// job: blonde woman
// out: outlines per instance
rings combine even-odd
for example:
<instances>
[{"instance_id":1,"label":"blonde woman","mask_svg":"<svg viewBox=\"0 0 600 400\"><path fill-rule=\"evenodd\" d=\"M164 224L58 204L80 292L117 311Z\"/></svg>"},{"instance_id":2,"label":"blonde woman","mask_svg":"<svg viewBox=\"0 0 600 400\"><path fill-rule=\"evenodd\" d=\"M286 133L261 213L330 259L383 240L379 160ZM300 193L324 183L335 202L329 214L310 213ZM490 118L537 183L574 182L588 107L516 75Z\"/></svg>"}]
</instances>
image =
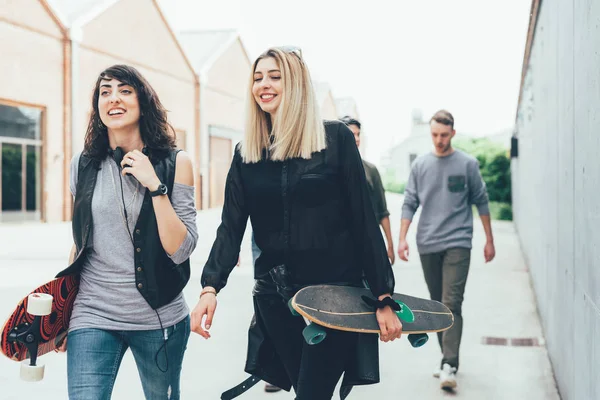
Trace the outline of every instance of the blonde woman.
<instances>
[{"instance_id":1,"label":"blonde woman","mask_svg":"<svg viewBox=\"0 0 600 400\"><path fill-rule=\"evenodd\" d=\"M289 391L293 385L298 400L331 399L336 385L343 373L342 398L346 396L353 385L375 383L379 380L377 337L333 330L318 346L309 346L303 340L302 331L305 326L303 319L292 316L285 302L302 286L325 283L360 286L363 273L374 295L382 299L394 291L394 279L383 239L373 213L361 159L352 133L341 121L321 121L309 72L298 48L270 48L254 62L249 86L247 120L244 140L236 149L227 179L222 222L203 272L200 299L192 314L192 330L207 339L217 304L216 295L226 284L229 275L236 264L247 221L250 216L256 244L262 251L255 264L254 315L250 328L248 354L245 370L253 376L243 384L227 392L223 398L234 398L260 379ZM402 326L391 307L387 306L376 312L382 330L381 341L390 341L400 337Z\"/></svg>"}]
</instances>

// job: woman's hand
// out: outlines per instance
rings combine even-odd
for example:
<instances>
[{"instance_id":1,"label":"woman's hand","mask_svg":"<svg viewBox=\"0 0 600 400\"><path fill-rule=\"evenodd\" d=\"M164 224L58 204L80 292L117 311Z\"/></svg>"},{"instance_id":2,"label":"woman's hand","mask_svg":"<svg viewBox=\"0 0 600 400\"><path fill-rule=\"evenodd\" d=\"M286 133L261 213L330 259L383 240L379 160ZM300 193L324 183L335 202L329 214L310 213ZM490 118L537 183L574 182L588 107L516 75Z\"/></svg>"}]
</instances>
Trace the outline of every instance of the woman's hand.
<instances>
[{"instance_id":1,"label":"woman's hand","mask_svg":"<svg viewBox=\"0 0 600 400\"><path fill-rule=\"evenodd\" d=\"M122 174L124 176L128 173L132 175L145 187L152 191L156 191L161 183L155 172L154 168L147 156L138 150L133 150L133 151L126 153L121 162Z\"/></svg>"},{"instance_id":2,"label":"woman's hand","mask_svg":"<svg viewBox=\"0 0 600 400\"><path fill-rule=\"evenodd\" d=\"M402 324L396 313L390 306L386 306L386 307L376 310L376 315L380 328L380 340L384 342L393 341L396 339L401 337L402 331ZM387 294L379 297L379 300L383 300L385 297L391 297Z\"/></svg>"},{"instance_id":3,"label":"woman's hand","mask_svg":"<svg viewBox=\"0 0 600 400\"><path fill-rule=\"evenodd\" d=\"M196 333L208 340L211 336L208 330L210 329L217 304L216 295L211 292L205 292L200 298L198 303L191 314L191 330ZM206 316L205 327L203 330L202 323L204 316Z\"/></svg>"},{"instance_id":4,"label":"woman's hand","mask_svg":"<svg viewBox=\"0 0 600 400\"><path fill-rule=\"evenodd\" d=\"M67 338L66 335L62 343L59 347L55 349L55 352L66 352L67 350Z\"/></svg>"}]
</instances>

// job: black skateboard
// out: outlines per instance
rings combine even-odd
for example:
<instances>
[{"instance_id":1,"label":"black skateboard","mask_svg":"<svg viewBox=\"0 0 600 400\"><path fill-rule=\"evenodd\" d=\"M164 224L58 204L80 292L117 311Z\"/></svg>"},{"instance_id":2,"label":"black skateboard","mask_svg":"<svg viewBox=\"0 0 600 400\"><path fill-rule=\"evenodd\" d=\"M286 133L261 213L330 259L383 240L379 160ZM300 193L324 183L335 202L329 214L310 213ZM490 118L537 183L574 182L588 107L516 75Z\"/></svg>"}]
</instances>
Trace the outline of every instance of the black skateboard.
<instances>
[{"instance_id":1,"label":"black skateboard","mask_svg":"<svg viewBox=\"0 0 600 400\"><path fill-rule=\"evenodd\" d=\"M376 318L373 304L376 300L369 289L355 287L326 285L315 285L306 287L298 291L290 301L290 310L295 314L299 314L311 322L304 330L303 335L308 344L319 344L326 336L326 330L331 329L355 332L379 334L380 330ZM426 343L428 339L427 333L445 331L453 325L454 319L452 313L444 304L431 300L395 293L391 296L399 306L397 314L403 324L403 333L408 334L408 339L413 347L419 347Z\"/></svg>"},{"instance_id":2,"label":"black skateboard","mask_svg":"<svg viewBox=\"0 0 600 400\"><path fill-rule=\"evenodd\" d=\"M303 317L310 322L304 330L303 335L308 345L315 345L321 342L327 336L327 329L331 329L374 334L380 334L373 304L375 300L368 289L344 286L323 285L307 286L299 291L290 300L288 304L292 314ZM440 302L395 293L392 297L399 305L397 313L403 325L403 333L408 333L408 339L413 347L420 347L428 341L427 333L447 330L453 325L454 319L450 310ZM232 400L254 386L261 379L257 376L253 375L243 382L222 394L221 400Z\"/></svg>"}]
</instances>

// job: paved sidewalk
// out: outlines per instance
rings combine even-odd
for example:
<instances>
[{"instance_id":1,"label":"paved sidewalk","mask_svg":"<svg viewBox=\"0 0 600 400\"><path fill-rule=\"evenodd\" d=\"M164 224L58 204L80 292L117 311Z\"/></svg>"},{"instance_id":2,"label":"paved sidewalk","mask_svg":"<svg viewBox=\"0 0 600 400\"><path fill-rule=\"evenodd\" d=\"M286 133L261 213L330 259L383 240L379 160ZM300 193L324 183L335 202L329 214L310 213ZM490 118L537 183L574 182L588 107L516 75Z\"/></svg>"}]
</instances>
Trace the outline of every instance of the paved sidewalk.
<instances>
[{"instance_id":1,"label":"paved sidewalk","mask_svg":"<svg viewBox=\"0 0 600 400\"><path fill-rule=\"evenodd\" d=\"M458 375L459 388L455 394L442 393L437 382L431 375L440 358L436 337L431 335L429 343L421 349L413 349L406 340L380 345L382 379L381 384L355 388L349 399L355 400L384 399L436 399L458 397L467 400L559 400L547 354L528 273L521 254L513 225L506 222L493 222L498 257L490 264L483 263L483 232L477 217L471 268L463 305L464 327L461 354L461 369ZM243 368L246 352L247 329L252 315L251 301L252 273L249 237L247 233L242 250L242 265L234 270L228 285L221 294L212 332L213 338L207 341L196 335L190 337L182 374L182 399L218 399L221 392L238 383L246 377ZM71 244L70 224L48 224L0 225L0 319L6 318L18 300L36 285L48 280L65 265ZM34 384L18 381L19 365L5 358L0 358L0 399L20 399L26 396L51 400L66 399L66 357L61 354L51 354L42 358L47 363L45 380ZM190 308L194 306L200 289L199 276L213 241L220 217L220 209L199 212L198 223L201 240L192 258L193 277L184 292ZM428 297L414 241L415 231L414 225L409 232L412 252L408 263L397 261L394 267L397 284L396 291L422 297ZM113 399L144 399L132 355L127 353L116 382ZM532 338L542 345L533 347L487 345L482 342L486 336L507 339ZM282 392L267 395L260 383L239 399L294 399L293 394ZM394 241L398 237L401 196L388 194Z\"/></svg>"}]
</instances>

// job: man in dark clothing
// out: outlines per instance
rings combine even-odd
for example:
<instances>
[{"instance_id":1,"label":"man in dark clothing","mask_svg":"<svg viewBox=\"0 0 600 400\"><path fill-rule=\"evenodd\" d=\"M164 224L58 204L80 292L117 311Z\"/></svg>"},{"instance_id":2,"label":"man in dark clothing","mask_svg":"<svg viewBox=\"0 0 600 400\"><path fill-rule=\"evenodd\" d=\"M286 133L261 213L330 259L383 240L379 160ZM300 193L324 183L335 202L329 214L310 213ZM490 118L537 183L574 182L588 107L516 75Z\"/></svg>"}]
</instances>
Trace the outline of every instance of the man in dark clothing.
<instances>
[{"instance_id":1,"label":"man in dark clothing","mask_svg":"<svg viewBox=\"0 0 600 400\"><path fill-rule=\"evenodd\" d=\"M395 255L393 243L389 216L390 214L387 208L385 193L380 175L376 167L363 159L362 161L366 176L370 195L376 219L383 229L387 244L387 253L391 264L393 265L395 261ZM348 126L354 135L357 147L360 147L361 124L358 120L349 116L345 116L340 120Z\"/></svg>"}]
</instances>

